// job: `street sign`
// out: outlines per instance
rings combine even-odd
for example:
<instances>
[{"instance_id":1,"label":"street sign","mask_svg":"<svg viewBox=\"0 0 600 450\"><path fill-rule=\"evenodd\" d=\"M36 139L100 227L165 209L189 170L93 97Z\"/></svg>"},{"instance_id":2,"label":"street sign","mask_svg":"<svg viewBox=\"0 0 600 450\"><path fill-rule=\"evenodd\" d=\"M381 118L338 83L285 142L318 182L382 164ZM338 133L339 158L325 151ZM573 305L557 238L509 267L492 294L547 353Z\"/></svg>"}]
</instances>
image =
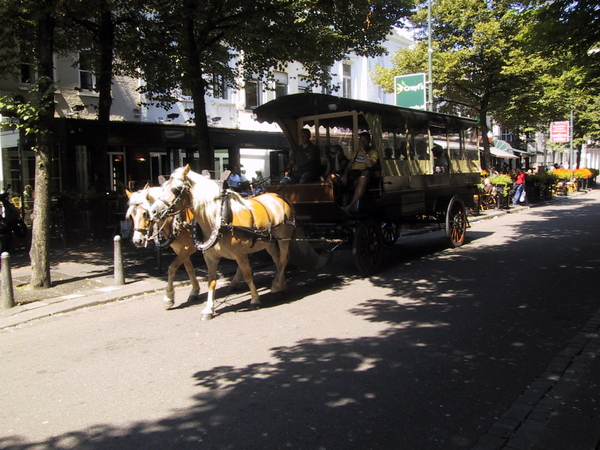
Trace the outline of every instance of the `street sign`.
<instances>
[{"instance_id":1,"label":"street sign","mask_svg":"<svg viewBox=\"0 0 600 450\"><path fill-rule=\"evenodd\" d=\"M426 109L426 90L425 73L419 73L417 74L403 75L394 77L396 105L409 108L424 110Z\"/></svg>"},{"instance_id":2,"label":"street sign","mask_svg":"<svg viewBox=\"0 0 600 450\"><path fill-rule=\"evenodd\" d=\"M550 139L552 143L565 143L570 141L569 125L569 121L561 121L559 122L552 122L550 132Z\"/></svg>"}]
</instances>

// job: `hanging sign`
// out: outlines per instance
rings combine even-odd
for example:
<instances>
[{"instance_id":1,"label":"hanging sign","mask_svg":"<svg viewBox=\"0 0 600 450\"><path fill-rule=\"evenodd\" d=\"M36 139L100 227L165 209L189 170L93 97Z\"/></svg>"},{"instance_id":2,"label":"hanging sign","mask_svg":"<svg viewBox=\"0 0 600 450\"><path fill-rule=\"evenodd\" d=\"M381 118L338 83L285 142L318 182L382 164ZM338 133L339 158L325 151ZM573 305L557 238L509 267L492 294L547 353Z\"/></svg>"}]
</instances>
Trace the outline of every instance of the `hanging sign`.
<instances>
[{"instance_id":1,"label":"hanging sign","mask_svg":"<svg viewBox=\"0 0 600 450\"><path fill-rule=\"evenodd\" d=\"M569 121L560 121L558 122L552 122L550 132L550 141L553 143L564 143L569 142L570 138Z\"/></svg>"}]
</instances>

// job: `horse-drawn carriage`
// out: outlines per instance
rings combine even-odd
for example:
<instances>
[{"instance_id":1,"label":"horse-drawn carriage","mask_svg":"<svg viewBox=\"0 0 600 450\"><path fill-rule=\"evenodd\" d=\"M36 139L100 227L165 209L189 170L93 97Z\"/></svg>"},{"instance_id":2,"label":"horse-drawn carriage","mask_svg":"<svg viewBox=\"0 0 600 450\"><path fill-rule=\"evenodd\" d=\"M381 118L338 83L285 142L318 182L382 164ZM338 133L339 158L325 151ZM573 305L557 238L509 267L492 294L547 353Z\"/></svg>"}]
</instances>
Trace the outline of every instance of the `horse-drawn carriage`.
<instances>
[{"instance_id":1,"label":"horse-drawn carriage","mask_svg":"<svg viewBox=\"0 0 600 450\"><path fill-rule=\"evenodd\" d=\"M466 211L473 203L480 177L477 122L466 118L317 94L298 94L279 98L255 109L257 120L263 122L276 122L282 129L292 148L297 148L299 131L304 128L310 129L316 145L322 150L338 144L349 158L358 146L359 134L367 130L372 136L373 147L379 154L378 163L373 169L366 192L355 209L348 212L345 207L351 196L348 189L329 180L304 184L272 184L266 189L287 199L295 208L297 227L296 238L298 243L305 242L318 252L326 251L341 244L351 244L355 265L362 274L368 275L377 271L382 264L385 245L395 244L403 224L440 224L452 246L463 245L468 224ZM303 256L310 255L304 247Z\"/></svg>"},{"instance_id":2,"label":"horse-drawn carriage","mask_svg":"<svg viewBox=\"0 0 600 450\"><path fill-rule=\"evenodd\" d=\"M463 245L468 225L466 207L472 206L480 171L476 122L465 118L315 94L298 94L277 99L255 110L258 121L278 122L293 148L297 148L297 137L302 129L310 129L318 147L339 145L348 157L358 147L358 134L368 131L373 138L376 164L371 169L370 181L356 208L348 209L347 204L353 186L342 186L330 180L301 184L272 184L266 187L267 193L251 198L244 198L237 192L222 189L220 185L191 170L189 166L176 169L155 195L148 191L131 199L128 214L134 221L134 242L145 246L149 240L158 240L165 229L181 229L176 241L168 241L180 256L170 268L165 306L173 306L172 278L177 267L196 250L202 250L208 269L209 293L202 317L207 320L213 316L218 263L221 258L234 259L239 265L232 284L245 280L251 291L251 306L257 307L260 303L248 259L249 254L265 249L272 257L277 269L271 292L283 291L286 285L285 270L291 258L296 266L306 259L317 268L321 267L338 245L351 244L355 264L361 273L368 275L377 271L382 264L384 248L398 239L402 225L436 223L445 228L446 235L453 246ZM197 284L193 284L192 295L197 294Z\"/></svg>"}]
</instances>

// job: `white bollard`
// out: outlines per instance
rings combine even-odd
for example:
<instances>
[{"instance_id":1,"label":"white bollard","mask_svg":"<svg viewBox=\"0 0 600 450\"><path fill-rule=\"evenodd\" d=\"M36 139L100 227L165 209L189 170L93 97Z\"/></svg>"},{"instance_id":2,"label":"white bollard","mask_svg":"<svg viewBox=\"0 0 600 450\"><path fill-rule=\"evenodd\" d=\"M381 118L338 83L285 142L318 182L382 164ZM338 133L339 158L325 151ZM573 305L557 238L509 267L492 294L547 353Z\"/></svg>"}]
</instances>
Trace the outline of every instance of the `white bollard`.
<instances>
[{"instance_id":1,"label":"white bollard","mask_svg":"<svg viewBox=\"0 0 600 450\"><path fill-rule=\"evenodd\" d=\"M14 293L12 281L12 277L10 263L10 254L4 251L1 255L2 286L2 300L0 306L3 309L7 309L11 308L15 306L14 299Z\"/></svg>"},{"instance_id":2,"label":"white bollard","mask_svg":"<svg viewBox=\"0 0 600 450\"><path fill-rule=\"evenodd\" d=\"M121 238L120 234L114 237L114 281L116 285L125 285L124 272L123 259L122 255Z\"/></svg>"}]
</instances>

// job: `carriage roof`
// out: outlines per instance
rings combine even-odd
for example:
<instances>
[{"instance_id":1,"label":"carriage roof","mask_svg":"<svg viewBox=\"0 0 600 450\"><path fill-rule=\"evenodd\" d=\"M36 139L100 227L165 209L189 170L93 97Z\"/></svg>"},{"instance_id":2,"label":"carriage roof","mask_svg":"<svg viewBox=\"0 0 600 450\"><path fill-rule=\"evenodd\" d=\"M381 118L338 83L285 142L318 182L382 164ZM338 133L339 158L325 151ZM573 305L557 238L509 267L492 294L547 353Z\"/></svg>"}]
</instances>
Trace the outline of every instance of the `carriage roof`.
<instances>
[{"instance_id":1,"label":"carriage roof","mask_svg":"<svg viewBox=\"0 0 600 450\"><path fill-rule=\"evenodd\" d=\"M300 118L325 115L334 115L341 112L355 112L365 114L375 114L380 116L384 122L382 127L386 128L386 121L391 126L397 126L399 118L413 126L446 126L450 129L463 129L478 125L476 121L468 118L383 104L339 97L324 94L302 93L280 97L254 109L258 121L271 123L277 122L281 125L282 121L296 120Z\"/></svg>"}]
</instances>

